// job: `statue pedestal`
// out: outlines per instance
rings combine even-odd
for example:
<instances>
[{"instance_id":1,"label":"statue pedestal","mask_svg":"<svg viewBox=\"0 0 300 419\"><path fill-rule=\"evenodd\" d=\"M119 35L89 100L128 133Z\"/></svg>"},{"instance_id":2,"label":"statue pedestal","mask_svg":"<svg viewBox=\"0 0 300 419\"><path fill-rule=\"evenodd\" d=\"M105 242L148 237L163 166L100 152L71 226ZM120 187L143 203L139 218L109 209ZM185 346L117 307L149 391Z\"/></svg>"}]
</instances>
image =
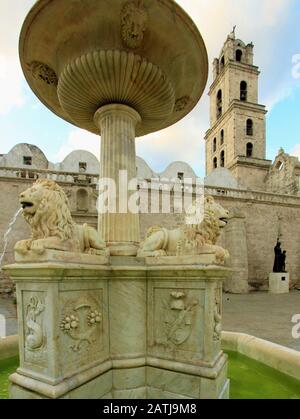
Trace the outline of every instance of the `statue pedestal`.
<instances>
[{"instance_id":1,"label":"statue pedestal","mask_svg":"<svg viewBox=\"0 0 300 419\"><path fill-rule=\"evenodd\" d=\"M117 399L150 398L168 398L213 399L229 397L229 383L227 379L227 357L221 350L222 281L229 275L228 269L218 266L184 265L145 265L144 260L127 257L112 257L109 265L43 262L39 263L18 263L5 268L16 283L17 289L20 347L20 367L11 377L10 397L14 399L21 398L113 398Z\"/></svg>"},{"instance_id":2,"label":"statue pedestal","mask_svg":"<svg viewBox=\"0 0 300 419\"><path fill-rule=\"evenodd\" d=\"M289 289L290 275L289 273L271 273L269 276L269 292L272 294L282 294L289 293Z\"/></svg>"}]
</instances>

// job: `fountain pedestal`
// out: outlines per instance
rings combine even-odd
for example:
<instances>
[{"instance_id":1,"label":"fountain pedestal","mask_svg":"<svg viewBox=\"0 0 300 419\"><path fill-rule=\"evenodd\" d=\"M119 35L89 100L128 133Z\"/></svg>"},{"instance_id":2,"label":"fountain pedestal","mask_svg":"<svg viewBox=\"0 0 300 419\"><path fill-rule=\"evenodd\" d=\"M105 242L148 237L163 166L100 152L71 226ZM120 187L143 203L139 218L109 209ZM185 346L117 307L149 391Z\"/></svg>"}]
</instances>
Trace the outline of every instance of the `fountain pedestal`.
<instances>
[{"instance_id":1,"label":"fountain pedestal","mask_svg":"<svg viewBox=\"0 0 300 419\"><path fill-rule=\"evenodd\" d=\"M83 265L56 263L16 264L6 268L17 285L20 349L20 367L11 377L10 398L155 398L183 398L200 399L228 397L227 358L221 350L221 308L222 282L229 272L224 268L215 266L146 266L142 260L113 257L109 265Z\"/></svg>"},{"instance_id":2,"label":"fountain pedestal","mask_svg":"<svg viewBox=\"0 0 300 419\"><path fill-rule=\"evenodd\" d=\"M110 254L114 256L136 256L140 240L139 217L138 212L134 213L129 211L128 204L130 197L137 192L137 184L128 191L128 182L132 180L136 179L135 140L135 130L137 123L141 123L141 116L133 109L124 105L106 105L98 110L95 115L94 119L102 135L101 148L101 168L100 179L106 179L113 183L113 187L110 191L112 203L116 207L113 213L108 210L105 214L100 212L98 221L99 225L98 229L109 247L110 247ZM122 172L124 176L122 179Z\"/></svg>"}]
</instances>

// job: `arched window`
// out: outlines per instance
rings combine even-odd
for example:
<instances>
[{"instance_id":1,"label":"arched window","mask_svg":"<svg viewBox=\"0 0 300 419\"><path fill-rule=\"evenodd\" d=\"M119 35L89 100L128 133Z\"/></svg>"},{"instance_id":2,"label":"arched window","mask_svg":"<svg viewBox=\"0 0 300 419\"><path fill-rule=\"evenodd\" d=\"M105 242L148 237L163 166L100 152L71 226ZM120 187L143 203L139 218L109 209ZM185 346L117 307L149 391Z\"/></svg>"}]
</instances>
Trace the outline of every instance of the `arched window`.
<instances>
[{"instance_id":1,"label":"arched window","mask_svg":"<svg viewBox=\"0 0 300 419\"><path fill-rule=\"evenodd\" d=\"M225 167L225 154L224 150L223 150L220 155L220 165L221 167Z\"/></svg>"},{"instance_id":2,"label":"arched window","mask_svg":"<svg viewBox=\"0 0 300 419\"><path fill-rule=\"evenodd\" d=\"M216 156L213 160L213 166L215 170L218 166L217 158Z\"/></svg>"},{"instance_id":3,"label":"arched window","mask_svg":"<svg viewBox=\"0 0 300 419\"><path fill-rule=\"evenodd\" d=\"M240 85L240 100L243 101L247 101L247 83L244 81L242 81Z\"/></svg>"},{"instance_id":4,"label":"arched window","mask_svg":"<svg viewBox=\"0 0 300 419\"><path fill-rule=\"evenodd\" d=\"M222 128L220 136L220 142L222 146L224 143L224 131Z\"/></svg>"},{"instance_id":5,"label":"arched window","mask_svg":"<svg viewBox=\"0 0 300 419\"><path fill-rule=\"evenodd\" d=\"M214 138L213 143L213 152L216 152L217 146L217 140L218 139Z\"/></svg>"},{"instance_id":6,"label":"arched window","mask_svg":"<svg viewBox=\"0 0 300 419\"><path fill-rule=\"evenodd\" d=\"M224 67L225 65L225 59L223 55L220 61L220 70L221 72Z\"/></svg>"},{"instance_id":7,"label":"arched window","mask_svg":"<svg viewBox=\"0 0 300 419\"><path fill-rule=\"evenodd\" d=\"M79 172L82 173L86 172L87 170L87 163L85 162L79 162Z\"/></svg>"},{"instance_id":8,"label":"arched window","mask_svg":"<svg viewBox=\"0 0 300 419\"><path fill-rule=\"evenodd\" d=\"M237 62L241 62L242 60L243 52L239 49L237 49L236 52L236 60Z\"/></svg>"},{"instance_id":9,"label":"arched window","mask_svg":"<svg viewBox=\"0 0 300 419\"><path fill-rule=\"evenodd\" d=\"M247 136L253 136L253 121L254 120L248 119L246 124L246 128Z\"/></svg>"},{"instance_id":10,"label":"arched window","mask_svg":"<svg viewBox=\"0 0 300 419\"><path fill-rule=\"evenodd\" d=\"M278 161L276 165L276 168L278 171L282 171L284 168L284 162L282 161Z\"/></svg>"},{"instance_id":11,"label":"arched window","mask_svg":"<svg viewBox=\"0 0 300 419\"><path fill-rule=\"evenodd\" d=\"M88 201L88 192L84 189L79 189L77 192L77 209L78 211L87 212L89 208Z\"/></svg>"},{"instance_id":12,"label":"arched window","mask_svg":"<svg viewBox=\"0 0 300 419\"><path fill-rule=\"evenodd\" d=\"M222 114L222 90L219 90L217 94L217 117L219 118Z\"/></svg>"},{"instance_id":13,"label":"arched window","mask_svg":"<svg viewBox=\"0 0 300 419\"><path fill-rule=\"evenodd\" d=\"M252 157L253 155L253 144L249 142L248 144L247 142L246 153L247 157Z\"/></svg>"}]
</instances>

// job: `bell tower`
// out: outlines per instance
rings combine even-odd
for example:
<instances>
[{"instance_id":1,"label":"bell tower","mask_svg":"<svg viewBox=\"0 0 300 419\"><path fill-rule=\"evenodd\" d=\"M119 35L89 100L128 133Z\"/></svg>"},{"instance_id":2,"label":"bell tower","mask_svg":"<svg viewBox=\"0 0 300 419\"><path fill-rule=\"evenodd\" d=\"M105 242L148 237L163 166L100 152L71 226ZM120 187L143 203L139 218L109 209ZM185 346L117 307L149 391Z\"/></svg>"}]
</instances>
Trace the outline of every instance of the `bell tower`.
<instances>
[{"instance_id":1,"label":"bell tower","mask_svg":"<svg viewBox=\"0 0 300 419\"><path fill-rule=\"evenodd\" d=\"M254 64L253 43L246 45L242 40L236 39L234 27L233 32L228 36L220 55L213 63L213 82L209 90L210 102L210 128L205 135L206 147L206 174L209 175L215 168L224 167L229 169L242 186L260 190L264 189L265 177L271 162L266 160L266 127L265 116L267 112L265 106L258 104L258 93L259 69Z\"/></svg>"}]
</instances>

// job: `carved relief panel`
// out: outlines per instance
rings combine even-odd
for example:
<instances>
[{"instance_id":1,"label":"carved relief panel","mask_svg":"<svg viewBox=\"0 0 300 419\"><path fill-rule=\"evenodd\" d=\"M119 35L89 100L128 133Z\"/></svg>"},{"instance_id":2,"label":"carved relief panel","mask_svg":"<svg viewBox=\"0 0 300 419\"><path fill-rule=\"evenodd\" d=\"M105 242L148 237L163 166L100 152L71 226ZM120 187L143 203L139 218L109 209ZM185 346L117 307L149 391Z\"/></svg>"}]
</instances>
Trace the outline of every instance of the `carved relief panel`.
<instances>
[{"instance_id":1,"label":"carved relief panel","mask_svg":"<svg viewBox=\"0 0 300 419\"><path fill-rule=\"evenodd\" d=\"M66 291L61 293L61 301L60 322L59 326L60 332L60 350L64 358L62 365L65 374L74 370L87 365L106 356L108 343L107 314L104 308L104 289L98 289L96 290Z\"/></svg>"},{"instance_id":2,"label":"carved relief panel","mask_svg":"<svg viewBox=\"0 0 300 419\"><path fill-rule=\"evenodd\" d=\"M149 326L150 334L148 341L151 352L165 356L177 354L178 359L201 359L203 351L203 333L204 315L203 311L204 305L204 290L191 288L187 288L187 284L182 288L173 287L161 286L154 286L150 292L149 309L151 313L149 317Z\"/></svg>"},{"instance_id":3,"label":"carved relief panel","mask_svg":"<svg viewBox=\"0 0 300 419\"><path fill-rule=\"evenodd\" d=\"M47 347L47 339L45 331L45 307L46 309L45 300L45 293L41 292L23 291L22 296L23 318L23 330L24 352L24 360L25 362L37 365L43 365L46 363Z\"/></svg>"}]
</instances>

